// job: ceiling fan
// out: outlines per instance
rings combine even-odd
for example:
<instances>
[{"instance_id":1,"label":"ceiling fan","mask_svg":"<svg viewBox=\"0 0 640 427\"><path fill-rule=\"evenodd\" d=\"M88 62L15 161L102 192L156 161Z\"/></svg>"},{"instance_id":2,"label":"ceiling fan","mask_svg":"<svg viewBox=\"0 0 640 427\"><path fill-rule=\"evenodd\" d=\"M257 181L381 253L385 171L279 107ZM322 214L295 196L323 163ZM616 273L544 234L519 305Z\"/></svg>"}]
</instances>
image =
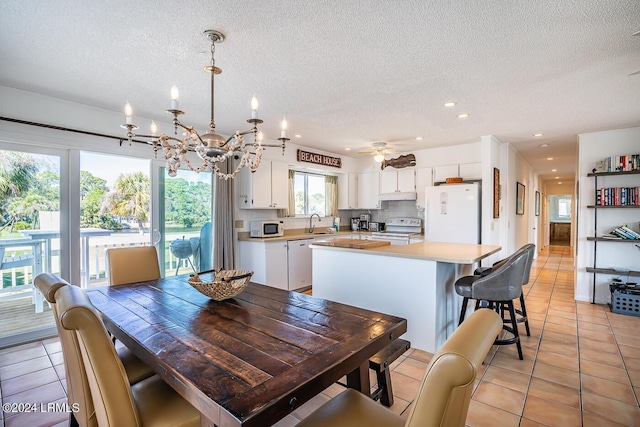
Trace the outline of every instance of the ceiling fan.
<instances>
[{"instance_id":1,"label":"ceiling fan","mask_svg":"<svg viewBox=\"0 0 640 427\"><path fill-rule=\"evenodd\" d=\"M386 146L387 144L384 142L376 142L372 144L372 150L364 151L357 152L358 155L373 155L376 162L381 163L384 159L386 154L390 154L393 153L393 150L387 149Z\"/></svg>"}]
</instances>

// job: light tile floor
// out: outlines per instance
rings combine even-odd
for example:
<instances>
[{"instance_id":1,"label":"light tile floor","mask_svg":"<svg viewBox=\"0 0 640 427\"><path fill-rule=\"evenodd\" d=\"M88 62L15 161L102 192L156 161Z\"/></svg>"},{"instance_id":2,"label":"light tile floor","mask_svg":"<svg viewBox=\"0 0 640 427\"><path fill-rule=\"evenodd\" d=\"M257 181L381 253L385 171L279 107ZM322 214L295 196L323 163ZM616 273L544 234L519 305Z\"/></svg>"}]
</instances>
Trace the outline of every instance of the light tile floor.
<instances>
[{"instance_id":1,"label":"light tile floor","mask_svg":"<svg viewBox=\"0 0 640 427\"><path fill-rule=\"evenodd\" d=\"M492 349L479 373L467 420L469 427L502 426L532 427L537 426L640 426L640 318L614 314L605 306L573 301L573 263L570 247L553 247L539 255L532 268L531 281L524 289L531 327L532 337L522 337L525 360L519 361L513 345ZM67 426L68 414L61 412L40 412L40 403L64 403L66 384L60 344L56 338L0 350L0 398L3 403L33 402L38 404L38 413L3 414L0 427L29 426ZM431 355L411 348L391 365L395 403L391 410L406 417ZM342 391L342 386L333 385L278 423L279 427L293 426L314 409Z\"/></svg>"}]
</instances>

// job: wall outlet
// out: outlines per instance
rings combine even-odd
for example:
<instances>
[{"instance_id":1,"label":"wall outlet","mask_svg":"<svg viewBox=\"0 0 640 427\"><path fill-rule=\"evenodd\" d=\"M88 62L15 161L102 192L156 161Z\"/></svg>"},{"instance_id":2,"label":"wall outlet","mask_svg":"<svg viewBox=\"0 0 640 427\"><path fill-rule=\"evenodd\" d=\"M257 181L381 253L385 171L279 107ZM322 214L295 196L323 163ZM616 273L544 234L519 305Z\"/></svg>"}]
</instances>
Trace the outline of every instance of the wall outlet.
<instances>
[{"instance_id":1,"label":"wall outlet","mask_svg":"<svg viewBox=\"0 0 640 427\"><path fill-rule=\"evenodd\" d=\"M235 220L235 228L239 229L244 228L244 221L242 220Z\"/></svg>"}]
</instances>

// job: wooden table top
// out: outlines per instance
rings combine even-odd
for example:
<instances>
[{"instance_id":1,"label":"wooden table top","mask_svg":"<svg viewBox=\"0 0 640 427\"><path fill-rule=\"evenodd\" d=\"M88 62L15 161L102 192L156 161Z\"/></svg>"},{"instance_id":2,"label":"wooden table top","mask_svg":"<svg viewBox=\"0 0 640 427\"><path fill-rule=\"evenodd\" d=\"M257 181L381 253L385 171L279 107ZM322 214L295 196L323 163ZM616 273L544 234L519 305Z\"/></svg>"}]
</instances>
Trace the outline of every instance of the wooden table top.
<instances>
[{"instance_id":1,"label":"wooden table top","mask_svg":"<svg viewBox=\"0 0 640 427\"><path fill-rule=\"evenodd\" d=\"M96 288L88 291L91 301L103 314L107 328L203 414L203 423L219 426L265 426L273 424L347 374L351 386L368 392L368 359L406 331L406 319L370 311L301 294L250 283L246 290L233 299L217 302L199 293L186 282L187 276L178 276L144 283Z\"/></svg>"}]
</instances>

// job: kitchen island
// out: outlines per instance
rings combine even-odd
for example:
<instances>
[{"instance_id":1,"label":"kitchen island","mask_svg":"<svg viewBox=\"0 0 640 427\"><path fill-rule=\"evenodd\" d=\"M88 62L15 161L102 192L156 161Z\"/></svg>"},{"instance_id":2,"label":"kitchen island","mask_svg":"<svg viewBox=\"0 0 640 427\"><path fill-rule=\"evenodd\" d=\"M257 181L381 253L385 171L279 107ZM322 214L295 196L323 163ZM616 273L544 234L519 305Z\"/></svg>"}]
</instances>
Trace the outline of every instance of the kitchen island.
<instances>
[{"instance_id":1,"label":"kitchen island","mask_svg":"<svg viewBox=\"0 0 640 427\"><path fill-rule=\"evenodd\" d=\"M458 277L472 274L475 263L499 251L501 246L431 242L424 242L401 246L386 246L368 249L360 249L326 246L319 242L310 246L312 251L313 296L406 318L408 322L407 333L402 337L409 340L414 348L435 353L457 326L462 300L455 292L454 284Z\"/></svg>"}]
</instances>

